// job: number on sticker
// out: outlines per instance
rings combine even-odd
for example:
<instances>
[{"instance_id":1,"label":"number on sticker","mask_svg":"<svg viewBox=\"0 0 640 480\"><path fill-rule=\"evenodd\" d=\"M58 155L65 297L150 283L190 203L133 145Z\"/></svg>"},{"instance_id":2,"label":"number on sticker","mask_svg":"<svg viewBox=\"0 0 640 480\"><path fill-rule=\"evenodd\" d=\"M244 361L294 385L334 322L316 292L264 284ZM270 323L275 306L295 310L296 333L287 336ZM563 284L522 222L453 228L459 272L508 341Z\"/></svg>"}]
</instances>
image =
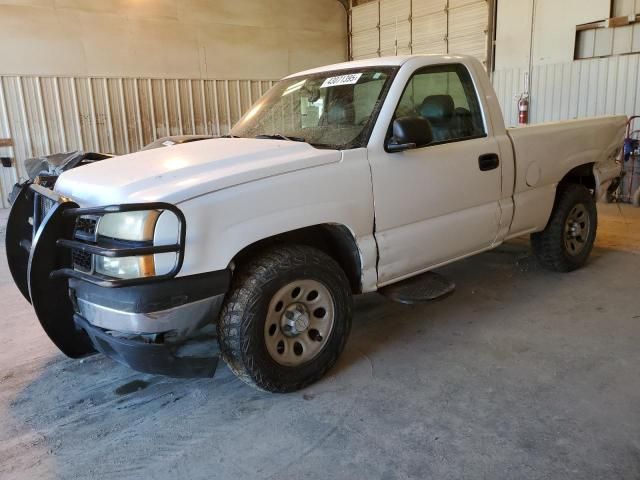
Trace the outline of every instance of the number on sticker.
<instances>
[{"instance_id":1,"label":"number on sticker","mask_svg":"<svg viewBox=\"0 0 640 480\"><path fill-rule=\"evenodd\" d=\"M320 88L325 88L338 86L345 85L349 85L356 84L362 75L362 73L358 73L356 74L350 74L333 77L327 78L323 83Z\"/></svg>"}]
</instances>

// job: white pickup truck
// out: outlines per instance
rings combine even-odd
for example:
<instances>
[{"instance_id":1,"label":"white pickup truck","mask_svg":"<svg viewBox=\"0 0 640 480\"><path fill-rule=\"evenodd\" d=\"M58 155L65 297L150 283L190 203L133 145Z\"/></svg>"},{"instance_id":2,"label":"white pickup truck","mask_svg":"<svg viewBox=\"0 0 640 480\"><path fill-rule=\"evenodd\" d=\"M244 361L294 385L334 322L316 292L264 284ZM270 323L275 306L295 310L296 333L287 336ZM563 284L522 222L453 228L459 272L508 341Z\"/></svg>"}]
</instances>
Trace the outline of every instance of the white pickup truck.
<instances>
[{"instance_id":1,"label":"white pickup truck","mask_svg":"<svg viewBox=\"0 0 640 480\"><path fill-rule=\"evenodd\" d=\"M261 389L277 392L295 391L319 379L332 367L343 349L350 331L353 294L410 286L416 294L415 278L437 267L496 247L512 237L531 234L533 250L544 267L563 273L583 266L592 250L597 226L596 202L621 170L615 160L621 148L626 118L606 117L506 130L495 93L481 63L467 56L399 56L339 64L295 74L280 81L250 109L226 137L120 156L62 173L51 190L36 182L23 186L10 213L6 242L9 264L16 284L31 303L48 336L67 356L80 357L99 351L140 371L177 376L212 376L218 360L215 352L197 357L183 353L185 344L207 325L216 325L221 355L238 377Z\"/></svg>"}]
</instances>

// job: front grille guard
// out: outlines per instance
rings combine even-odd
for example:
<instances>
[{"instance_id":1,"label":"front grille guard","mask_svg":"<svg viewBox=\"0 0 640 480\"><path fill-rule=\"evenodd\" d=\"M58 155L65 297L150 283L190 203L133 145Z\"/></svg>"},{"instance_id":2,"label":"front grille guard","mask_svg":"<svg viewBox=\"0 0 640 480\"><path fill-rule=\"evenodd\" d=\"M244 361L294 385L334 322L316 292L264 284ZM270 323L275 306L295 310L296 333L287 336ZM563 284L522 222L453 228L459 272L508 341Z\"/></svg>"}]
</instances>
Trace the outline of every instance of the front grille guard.
<instances>
[{"instance_id":1,"label":"front grille guard","mask_svg":"<svg viewBox=\"0 0 640 480\"><path fill-rule=\"evenodd\" d=\"M76 236L74 239L61 238L56 241L57 247L79 251L88 254L113 258L152 255L164 253L177 253L177 262L172 270L164 274L130 279L116 279L96 274L88 273L70 268L62 268L51 272L50 278L73 278L88 282L102 287L115 288L156 282L173 278L180 272L184 261L184 257L186 233L186 220L182 211L172 204L161 202L139 203L84 208L74 207L66 208L62 213L63 217L74 218L76 223L82 216L89 216L100 217L107 214L138 211L159 210L172 212L177 218L179 222L178 243L166 245L118 248L104 247L86 242ZM34 195L33 232L34 238L50 207L46 204L63 204L71 201L51 190L35 184L28 186Z\"/></svg>"}]
</instances>

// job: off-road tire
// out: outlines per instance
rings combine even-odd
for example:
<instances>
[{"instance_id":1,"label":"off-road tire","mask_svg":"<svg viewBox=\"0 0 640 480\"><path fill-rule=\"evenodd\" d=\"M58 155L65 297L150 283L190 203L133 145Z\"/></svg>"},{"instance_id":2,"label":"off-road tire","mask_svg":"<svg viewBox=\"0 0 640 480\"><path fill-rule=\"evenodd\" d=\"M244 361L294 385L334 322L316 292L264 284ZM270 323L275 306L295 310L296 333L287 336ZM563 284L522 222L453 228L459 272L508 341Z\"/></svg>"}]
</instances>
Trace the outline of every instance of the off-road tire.
<instances>
[{"instance_id":1,"label":"off-road tire","mask_svg":"<svg viewBox=\"0 0 640 480\"><path fill-rule=\"evenodd\" d=\"M565 184L559 186L550 219L544 231L531 235L531 243L533 251L538 260L543 267L550 270L560 272L569 272L584 266L593 248L597 229L597 212L595 200L590 192L586 187L576 184ZM583 204L589 217L590 227L583 250L575 255L571 254L565 245L564 236L567 219L574 206Z\"/></svg>"},{"instance_id":2,"label":"off-road tire","mask_svg":"<svg viewBox=\"0 0 640 480\"><path fill-rule=\"evenodd\" d=\"M217 326L218 340L223 358L237 377L249 385L265 391L283 393L299 390L319 380L336 362L344 347L351 328L353 301L349 282L344 272L335 260L318 249L300 245L282 245L272 247L244 261L234 272L231 288L226 297ZM277 291L291 281L311 279L321 282L333 296L334 316L333 328L322 350L312 359L301 365L293 367L284 366L275 361L268 352L265 340L265 323L270 301Z\"/></svg>"}]
</instances>

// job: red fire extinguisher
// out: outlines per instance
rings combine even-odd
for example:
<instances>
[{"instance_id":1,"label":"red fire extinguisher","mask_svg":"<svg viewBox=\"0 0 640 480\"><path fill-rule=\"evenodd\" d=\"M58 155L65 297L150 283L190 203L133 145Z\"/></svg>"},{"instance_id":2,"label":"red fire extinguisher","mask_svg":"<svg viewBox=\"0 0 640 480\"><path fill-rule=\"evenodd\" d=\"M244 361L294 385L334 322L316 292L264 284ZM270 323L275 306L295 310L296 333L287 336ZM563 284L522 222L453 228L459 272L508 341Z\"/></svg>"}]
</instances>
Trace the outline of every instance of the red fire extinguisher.
<instances>
[{"instance_id":1,"label":"red fire extinguisher","mask_svg":"<svg viewBox=\"0 0 640 480\"><path fill-rule=\"evenodd\" d=\"M525 91L520 97L518 101L519 121L519 125L522 126L529 124L529 94Z\"/></svg>"}]
</instances>

